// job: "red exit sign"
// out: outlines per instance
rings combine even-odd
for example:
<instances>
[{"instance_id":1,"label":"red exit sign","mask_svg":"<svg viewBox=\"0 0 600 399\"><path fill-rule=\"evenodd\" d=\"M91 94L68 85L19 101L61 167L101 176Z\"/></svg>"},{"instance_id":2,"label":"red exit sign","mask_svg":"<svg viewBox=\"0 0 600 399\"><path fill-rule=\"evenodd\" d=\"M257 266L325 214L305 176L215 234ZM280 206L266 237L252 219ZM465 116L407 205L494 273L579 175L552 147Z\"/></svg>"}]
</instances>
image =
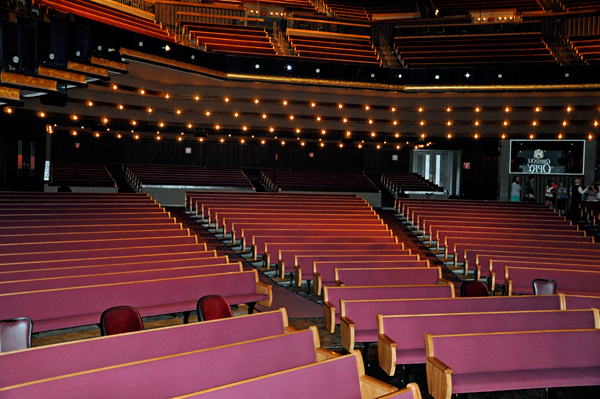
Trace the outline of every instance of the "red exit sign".
<instances>
[{"instance_id":1,"label":"red exit sign","mask_svg":"<svg viewBox=\"0 0 600 399\"><path fill-rule=\"evenodd\" d=\"M463 162L463 169L467 170L470 169L471 169L471 163L469 162Z\"/></svg>"}]
</instances>

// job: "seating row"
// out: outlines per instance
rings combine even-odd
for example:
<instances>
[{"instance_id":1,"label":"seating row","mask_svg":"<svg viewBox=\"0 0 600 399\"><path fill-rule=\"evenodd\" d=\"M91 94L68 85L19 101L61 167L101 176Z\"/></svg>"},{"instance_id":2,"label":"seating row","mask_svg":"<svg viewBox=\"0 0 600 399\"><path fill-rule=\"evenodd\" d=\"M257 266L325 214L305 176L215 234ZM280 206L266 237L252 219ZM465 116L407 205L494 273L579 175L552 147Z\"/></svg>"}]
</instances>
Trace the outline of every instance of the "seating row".
<instances>
[{"instance_id":1,"label":"seating row","mask_svg":"<svg viewBox=\"0 0 600 399\"><path fill-rule=\"evenodd\" d=\"M117 187L116 182L105 166L101 164L62 163L58 162L52 162L50 173L50 186L76 186L99 187Z\"/></svg>"},{"instance_id":2,"label":"seating row","mask_svg":"<svg viewBox=\"0 0 600 399\"><path fill-rule=\"evenodd\" d=\"M468 15L469 12L483 10L507 10L511 11L516 9L517 13L537 11L544 11L540 3L534 0L512 0L508 1L490 0L474 1L476 0L463 1L459 3L448 0L434 0L432 2L434 9L439 10L439 15L446 16Z\"/></svg>"},{"instance_id":3,"label":"seating row","mask_svg":"<svg viewBox=\"0 0 600 399\"><path fill-rule=\"evenodd\" d=\"M569 36L566 40L572 49L582 60L588 64L596 64L600 63L600 35ZM600 2L592 2L592 4L583 5L579 2L575 3L569 2L571 4L564 4L568 2L564 1L560 1L569 11L573 8L578 8L579 5L581 8L600 9Z\"/></svg>"},{"instance_id":4,"label":"seating row","mask_svg":"<svg viewBox=\"0 0 600 399\"><path fill-rule=\"evenodd\" d=\"M275 171L262 171L262 178L271 191L314 191L337 192L378 192L377 188L363 173L343 172L339 172L319 173L311 171L285 171L279 170L275 176Z\"/></svg>"},{"instance_id":5,"label":"seating row","mask_svg":"<svg viewBox=\"0 0 600 399\"><path fill-rule=\"evenodd\" d=\"M221 188L252 189L252 185L241 169L231 168L211 168L188 166L167 166L145 165L125 165L124 169L128 178L136 188L168 186L185 186L191 188L195 187L208 188Z\"/></svg>"}]
</instances>

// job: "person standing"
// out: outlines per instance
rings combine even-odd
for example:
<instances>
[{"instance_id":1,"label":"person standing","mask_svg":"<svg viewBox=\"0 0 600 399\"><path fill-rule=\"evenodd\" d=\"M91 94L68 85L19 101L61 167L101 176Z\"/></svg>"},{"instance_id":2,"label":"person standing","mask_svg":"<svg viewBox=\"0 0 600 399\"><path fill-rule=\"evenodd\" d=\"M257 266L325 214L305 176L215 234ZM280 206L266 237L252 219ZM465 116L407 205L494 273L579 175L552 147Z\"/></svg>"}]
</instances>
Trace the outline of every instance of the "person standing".
<instances>
[{"instance_id":1,"label":"person standing","mask_svg":"<svg viewBox=\"0 0 600 399\"><path fill-rule=\"evenodd\" d=\"M535 198L534 194L535 192L533 184L535 180L535 176L531 176L527 182L526 182L524 190L524 196L523 201L535 202Z\"/></svg>"},{"instance_id":2,"label":"person standing","mask_svg":"<svg viewBox=\"0 0 600 399\"><path fill-rule=\"evenodd\" d=\"M548 184L545 188L545 192L544 197L546 206L551 208L553 207L554 197L556 191L554 187L554 183L552 179L548 180Z\"/></svg>"},{"instance_id":3,"label":"person standing","mask_svg":"<svg viewBox=\"0 0 600 399\"><path fill-rule=\"evenodd\" d=\"M518 177L520 176L514 176L513 179L511 186L511 201L520 201L521 187L519 183L520 178Z\"/></svg>"},{"instance_id":4,"label":"person standing","mask_svg":"<svg viewBox=\"0 0 600 399\"><path fill-rule=\"evenodd\" d=\"M566 208L568 197L568 191L563 182L560 182L558 188L556 192L556 207L559 213L559 214L564 215L566 212Z\"/></svg>"},{"instance_id":5,"label":"person standing","mask_svg":"<svg viewBox=\"0 0 600 399\"><path fill-rule=\"evenodd\" d=\"M571 188L571 205L569 211L568 216L575 224L579 220L580 212L580 204L582 201L582 199L589 190L589 186L582 188L581 183L581 179L577 178Z\"/></svg>"}]
</instances>

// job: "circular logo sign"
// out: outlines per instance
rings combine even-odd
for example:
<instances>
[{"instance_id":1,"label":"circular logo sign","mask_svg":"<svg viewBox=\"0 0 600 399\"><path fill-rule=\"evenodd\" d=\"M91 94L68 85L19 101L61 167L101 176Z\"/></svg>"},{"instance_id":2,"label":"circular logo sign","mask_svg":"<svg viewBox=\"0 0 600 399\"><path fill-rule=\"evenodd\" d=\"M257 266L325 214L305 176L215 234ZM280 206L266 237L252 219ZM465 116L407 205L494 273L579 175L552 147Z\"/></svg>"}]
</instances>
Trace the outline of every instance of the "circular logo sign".
<instances>
[{"instance_id":1,"label":"circular logo sign","mask_svg":"<svg viewBox=\"0 0 600 399\"><path fill-rule=\"evenodd\" d=\"M544 158L544 151L540 149L534 150L533 157L537 159L541 159Z\"/></svg>"}]
</instances>

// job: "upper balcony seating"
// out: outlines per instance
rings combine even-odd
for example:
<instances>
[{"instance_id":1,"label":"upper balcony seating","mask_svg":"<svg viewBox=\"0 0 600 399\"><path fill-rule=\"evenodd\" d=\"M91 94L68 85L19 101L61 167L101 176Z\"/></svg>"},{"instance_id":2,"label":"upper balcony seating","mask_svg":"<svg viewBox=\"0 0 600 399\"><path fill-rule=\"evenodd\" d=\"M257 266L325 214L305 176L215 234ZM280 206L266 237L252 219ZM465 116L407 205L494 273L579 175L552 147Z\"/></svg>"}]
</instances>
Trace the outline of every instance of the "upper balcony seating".
<instances>
[{"instance_id":1,"label":"upper balcony seating","mask_svg":"<svg viewBox=\"0 0 600 399\"><path fill-rule=\"evenodd\" d=\"M559 0L558 2L565 10L569 12L588 11L594 11L600 9L600 0Z\"/></svg>"},{"instance_id":2,"label":"upper balcony seating","mask_svg":"<svg viewBox=\"0 0 600 399\"><path fill-rule=\"evenodd\" d=\"M517 34L463 35L423 37L395 37L395 48L397 53L406 67L417 68L440 66L448 67L455 66L502 66L528 64L543 65L556 65L556 61L539 33L521 33Z\"/></svg>"},{"instance_id":3,"label":"upper balcony seating","mask_svg":"<svg viewBox=\"0 0 600 399\"><path fill-rule=\"evenodd\" d=\"M468 15L469 11L490 10L516 10L518 14L525 12L530 12L543 11L543 8L537 0L466 0L458 2L453 0L434 0L432 1L434 9L439 10L439 14L443 16Z\"/></svg>"},{"instance_id":4,"label":"upper balcony seating","mask_svg":"<svg viewBox=\"0 0 600 399\"><path fill-rule=\"evenodd\" d=\"M299 57L327 61L336 61L346 63L358 63L376 66L381 66L381 62L368 36L336 34L319 35L319 32L312 32L305 34L299 30L288 30L287 35L291 45Z\"/></svg>"},{"instance_id":5,"label":"upper balcony seating","mask_svg":"<svg viewBox=\"0 0 600 399\"><path fill-rule=\"evenodd\" d=\"M597 35L570 36L567 40L573 50L577 55L581 57L584 62L595 65L600 64L600 35L596 34ZM600 4L600 2L596 3Z\"/></svg>"},{"instance_id":6,"label":"upper balcony seating","mask_svg":"<svg viewBox=\"0 0 600 399\"><path fill-rule=\"evenodd\" d=\"M316 191L339 192L376 192L378 191L374 184L362 173L342 172L322 172L295 170L279 170L276 174L271 170L266 170L262 172L263 180L272 190L287 191Z\"/></svg>"},{"instance_id":7,"label":"upper balcony seating","mask_svg":"<svg viewBox=\"0 0 600 399\"><path fill-rule=\"evenodd\" d=\"M267 33L263 27L243 26L219 24L213 24L198 22L177 21L182 27L185 35L187 33L192 41L195 39L197 46L203 46L208 51L239 54L274 55L276 54L275 50Z\"/></svg>"},{"instance_id":8,"label":"upper balcony seating","mask_svg":"<svg viewBox=\"0 0 600 399\"><path fill-rule=\"evenodd\" d=\"M95 187L118 187L115 181L104 165L100 164L62 163L53 162L51 166L51 175L50 186L72 186Z\"/></svg>"},{"instance_id":9,"label":"upper balcony seating","mask_svg":"<svg viewBox=\"0 0 600 399\"><path fill-rule=\"evenodd\" d=\"M169 32L153 21L135 14L121 10L127 6L120 5L119 9L97 3L93 1L79 0L36 0L40 5L50 7L60 12L66 13L70 13L92 20L145 35L167 41L174 42L175 38L169 35ZM139 11L132 8L132 10Z\"/></svg>"}]
</instances>

